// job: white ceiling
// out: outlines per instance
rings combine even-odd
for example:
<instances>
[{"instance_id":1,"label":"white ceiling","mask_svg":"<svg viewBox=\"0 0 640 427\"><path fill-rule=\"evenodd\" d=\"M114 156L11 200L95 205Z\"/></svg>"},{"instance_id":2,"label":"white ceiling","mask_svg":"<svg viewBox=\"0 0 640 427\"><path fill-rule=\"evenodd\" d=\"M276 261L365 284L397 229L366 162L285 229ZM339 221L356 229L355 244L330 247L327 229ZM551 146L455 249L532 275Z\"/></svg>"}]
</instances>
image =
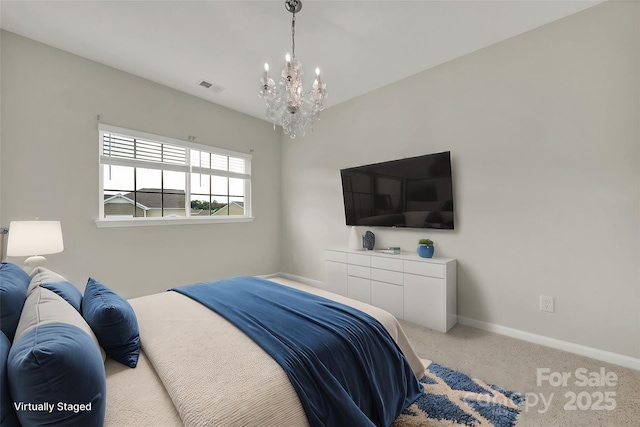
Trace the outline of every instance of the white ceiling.
<instances>
[{"instance_id":1,"label":"white ceiling","mask_svg":"<svg viewBox=\"0 0 640 427\"><path fill-rule=\"evenodd\" d=\"M264 62L270 62L272 75L279 75L285 54L291 49L291 14L284 9L284 0L242 1L49 1L0 0L0 26L9 31L250 115L263 119L264 105L257 95ZM327 108L445 62L598 4L603 1L560 0L380 1L353 1L304 0L301 12L296 15L296 56L303 64L308 75L318 65L329 90ZM197 85L203 79L225 88L220 94ZM310 87L311 79L305 79L306 87Z\"/></svg>"}]
</instances>

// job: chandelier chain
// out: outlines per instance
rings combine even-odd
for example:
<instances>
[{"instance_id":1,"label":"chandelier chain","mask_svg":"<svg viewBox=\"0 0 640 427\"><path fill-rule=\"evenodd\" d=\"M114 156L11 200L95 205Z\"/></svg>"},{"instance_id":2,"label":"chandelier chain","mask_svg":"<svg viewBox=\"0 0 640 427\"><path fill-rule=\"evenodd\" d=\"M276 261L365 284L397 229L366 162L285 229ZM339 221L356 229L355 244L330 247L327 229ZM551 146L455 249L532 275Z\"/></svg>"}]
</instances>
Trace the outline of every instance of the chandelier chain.
<instances>
[{"instance_id":1,"label":"chandelier chain","mask_svg":"<svg viewBox=\"0 0 640 427\"><path fill-rule=\"evenodd\" d=\"M292 58L295 58L295 21L296 19L295 12L293 12L292 15Z\"/></svg>"}]
</instances>

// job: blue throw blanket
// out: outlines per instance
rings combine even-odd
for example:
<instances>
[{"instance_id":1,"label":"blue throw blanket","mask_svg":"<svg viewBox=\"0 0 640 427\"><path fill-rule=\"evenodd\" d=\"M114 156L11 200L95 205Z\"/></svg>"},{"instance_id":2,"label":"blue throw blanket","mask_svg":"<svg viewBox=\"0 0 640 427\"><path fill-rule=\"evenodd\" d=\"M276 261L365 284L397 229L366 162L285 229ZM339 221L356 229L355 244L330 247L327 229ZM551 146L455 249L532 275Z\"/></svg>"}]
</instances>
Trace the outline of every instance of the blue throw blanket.
<instances>
[{"instance_id":1,"label":"blue throw blanket","mask_svg":"<svg viewBox=\"0 0 640 427\"><path fill-rule=\"evenodd\" d=\"M254 277L236 277L215 282L190 285L172 289L195 300L220 314L248 335L282 366L296 391L311 426L350 427L371 426L388 427L402 411L422 394L422 387L401 351L383 326L374 318L358 310L340 303L296 289Z\"/></svg>"}]
</instances>

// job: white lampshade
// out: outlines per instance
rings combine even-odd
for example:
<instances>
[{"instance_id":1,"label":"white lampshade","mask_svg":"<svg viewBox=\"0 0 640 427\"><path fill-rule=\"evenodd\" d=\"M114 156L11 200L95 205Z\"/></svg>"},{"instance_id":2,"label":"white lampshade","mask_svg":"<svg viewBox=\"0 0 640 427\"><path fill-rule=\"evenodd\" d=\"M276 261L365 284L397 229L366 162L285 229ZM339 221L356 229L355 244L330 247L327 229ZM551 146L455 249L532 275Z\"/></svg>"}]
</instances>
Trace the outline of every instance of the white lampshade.
<instances>
[{"instance_id":1,"label":"white lampshade","mask_svg":"<svg viewBox=\"0 0 640 427\"><path fill-rule=\"evenodd\" d=\"M25 264L30 265L41 264L47 261L41 255L57 253L62 252L64 248L60 221L10 221L7 251L7 256L38 256L37 258L25 260Z\"/></svg>"}]
</instances>

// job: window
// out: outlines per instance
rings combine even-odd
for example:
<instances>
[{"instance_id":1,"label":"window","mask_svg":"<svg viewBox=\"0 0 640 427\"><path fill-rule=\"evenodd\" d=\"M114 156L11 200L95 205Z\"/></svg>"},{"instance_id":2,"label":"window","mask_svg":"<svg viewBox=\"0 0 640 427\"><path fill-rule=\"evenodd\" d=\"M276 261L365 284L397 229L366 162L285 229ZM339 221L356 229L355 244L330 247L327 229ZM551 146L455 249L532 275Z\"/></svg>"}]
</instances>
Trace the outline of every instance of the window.
<instances>
[{"instance_id":1,"label":"window","mask_svg":"<svg viewBox=\"0 0 640 427\"><path fill-rule=\"evenodd\" d=\"M251 155L101 124L99 128L100 160L100 218L96 222L99 226L204 222L234 222L251 220L250 199L251 173Z\"/></svg>"}]
</instances>

